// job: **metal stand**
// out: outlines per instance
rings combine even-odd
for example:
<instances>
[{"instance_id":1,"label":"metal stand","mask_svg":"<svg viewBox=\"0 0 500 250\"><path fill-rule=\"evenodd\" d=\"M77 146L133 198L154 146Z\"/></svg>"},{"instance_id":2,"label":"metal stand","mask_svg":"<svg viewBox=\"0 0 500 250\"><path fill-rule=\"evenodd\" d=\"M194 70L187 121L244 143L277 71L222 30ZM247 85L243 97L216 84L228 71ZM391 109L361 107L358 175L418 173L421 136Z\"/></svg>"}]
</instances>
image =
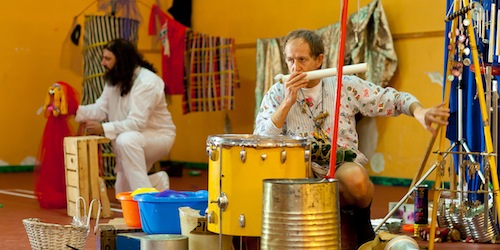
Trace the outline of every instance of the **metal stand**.
<instances>
[{"instance_id":1,"label":"metal stand","mask_svg":"<svg viewBox=\"0 0 500 250\"><path fill-rule=\"evenodd\" d=\"M427 179L428 176L439 166L439 175L444 175L445 169L445 163L444 159L451 153L455 153L461 156L466 153L470 159L474 159L471 155L476 154L471 152L463 140L455 142L449 147L447 151L442 153L443 157L442 158L443 160L435 162L423 176L418 180L415 183L403 197L389 212L383 219L378 226L374 229L375 233L379 230L390 217L398 210L401 205L407 201L407 200L422 182ZM457 152L452 152L451 150L458 145L464 147L467 153ZM489 184L485 182L484 177L480 171L477 172L480 177L482 176L483 183ZM483 153L476 153L479 154L484 155ZM489 191L492 191L489 187Z\"/></svg>"},{"instance_id":2,"label":"metal stand","mask_svg":"<svg viewBox=\"0 0 500 250\"><path fill-rule=\"evenodd\" d=\"M444 171L444 165L442 160L441 162L437 162L433 164L429 170L417 181L415 183L403 197L389 212L384 218L380 224L374 229L375 233L381 228L384 224L399 208L402 204L406 202L406 201L422 182L439 166L442 174ZM444 159L451 151L451 150L454 146L453 144L444 154Z\"/></svg>"},{"instance_id":3,"label":"metal stand","mask_svg":"<svg viewBox=\"0 0 500 250\"><path fill-rule=\"evenodd\" d=\"M463 130L462 121L463 111L462 107L463 101L463 82L461 74L458 79L457 93L458 101L458 130L457 141L453 142L450 148L439 157L438 161L432 165L430 169L419 179L419 177L425 165L429 152L436 137L433 137L424 161L419 172L414 180L418 179L409 190L408 192L384 218L380 224L374 230L376 233L384 224L412 194L423 181L439 166L440 168L440 172L436 174L436 187L441 184L441 176L444 175L445 162L444 160L454 147L458 146L458 162L462 163L463 159L464 149L471 162L476 163L476 162L463 136ZM464 173L459 166L458 171L458 187L459 201L461 206L463 199L463 185L462 181ZM445 130L440 128L441 145L443 145ZM450 52L448 60L453 61L450 57L454 54L454 42L449 42L453 49ZM433 222L431 230L431 240L434 240L435 226ZM449 88L447 88L445 92L446 103L449 103ZM478 170L478 174L484 185L485 181L484 175ZM437 206L434 207L432 218L435 220L436 218L434 210L437 210ZM456 22L454 21L451 30L455 30ZM458 6L456 1L454 10L458 10ZM433 245L431 242L431 249L433 249ZM439 192L435 187L435 191L439 193ZM435 194L435 198L440 196ZM436 206L437 201L433 201ZM480 74L479 70L476 74ZM464 11L468 12L470 9Z\"/></svg>"},{"instance_id":4,"label":"metal stand","mask_svg":"<svg viewBox=\"0 0 500 250\"><path fill-rule=\"evenodd\" d=\"M457 118L458 122L458 139L451 145L452 147L459 146L458 151L458 162L459 164L463 162L463 150L465 150L467 156L471 162L476 163L476 161L471 152L463 136L463 123L462 125L463 117L463 92L464 84L461 76L459 76L457 89L458 105ZM462 183L463 177L463 171L460 166L458 169L458 187L459 203L461 206L463 199L464 201L463 195L463 191L467 191L469 190L463 190L464 183ZM478 174L483 184L485 183L485 179L483 174L478 170Z\"/></svg>"},{"instance_id":5,"label":"metal stand","mask_svg":"<svg viewBox=\"0 0 500 250\"><path fill-rule=\"evenodd\" d=\"M463 82L461 77L459 77L458 82L457 90L458 102L457 121L458 119L458 140L452 143L446 152L443 153L443 159L445 159L451 151L454 148L458 146L458 161L460 164L463 160L464 151L467 156L471 162L476 163L475 158L471 155L473 154L467 144L463 136L463 126L462 124L463 110L462 106L463 102ZM376 233L384 223L398 210L401 205L407 201L407 200L422 182L439 166L441 173L444 173L444 161L438 162L437 162L432 165L430 169L417 181L414 184L409 190L408 192L384 218L382 222L377 227L375 230ZM458 185L459 203L461 206L463 199L463 185L462 181L463 177L463 172L459 166L458 171ZM485 181L484 175L478 170L478 174L484 185ZM443 133L445 131L440 131Z\"/></svg>"}]
</instances>

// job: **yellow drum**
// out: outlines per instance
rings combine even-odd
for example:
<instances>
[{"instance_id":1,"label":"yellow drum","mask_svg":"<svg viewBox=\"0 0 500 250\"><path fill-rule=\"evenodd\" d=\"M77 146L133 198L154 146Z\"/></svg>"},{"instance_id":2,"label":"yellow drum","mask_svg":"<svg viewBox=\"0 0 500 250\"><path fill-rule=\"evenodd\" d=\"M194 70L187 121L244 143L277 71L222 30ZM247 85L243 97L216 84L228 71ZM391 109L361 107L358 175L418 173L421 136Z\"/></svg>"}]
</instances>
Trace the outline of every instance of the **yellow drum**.
<instances>
[{"instance_id":1,"label":"yellow drum","mask_svg":"<svg viewBox=\"0 0 500 250\"><path fill-rule=\"evenodd\" d=\"M207 153L209 157L209 169L208 190L209 194L208 215L208 230L215 233L239 236L261 236L263 180L271 178L304 178L308 177L310 162L310 145L306 138L279 136L263 136L247 134L210 135L207 140Z\"/></svg>"}]
</instances>

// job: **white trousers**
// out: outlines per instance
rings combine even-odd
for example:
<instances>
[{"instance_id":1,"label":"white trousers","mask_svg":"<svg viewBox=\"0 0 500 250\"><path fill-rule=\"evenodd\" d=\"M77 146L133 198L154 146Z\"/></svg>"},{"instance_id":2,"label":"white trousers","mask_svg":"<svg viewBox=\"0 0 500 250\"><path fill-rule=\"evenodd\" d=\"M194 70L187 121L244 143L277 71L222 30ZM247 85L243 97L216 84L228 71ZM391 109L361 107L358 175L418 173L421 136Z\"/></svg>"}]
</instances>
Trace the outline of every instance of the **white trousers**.
<instances>
[{"instance_id":1,"label":"white trousers","mask_svg":"<svg viewBox=\"0 0 500 250\"><path fill-rule=\"evenodd\" d=\"M148 172L152 167L154 163L160 160L169 153L173 145L176 136L171 136L163 134L159 134L153 131L147 131L141 132L132 131L119 134L116 139L112 141L113 151L116 157L115 175L116 173L115 194L128 191L133 191L139 188L149 188L153 187L161 191L169 189L169 183L168 176L164 170L148 177Z\"/></svg>"}]
</instances>

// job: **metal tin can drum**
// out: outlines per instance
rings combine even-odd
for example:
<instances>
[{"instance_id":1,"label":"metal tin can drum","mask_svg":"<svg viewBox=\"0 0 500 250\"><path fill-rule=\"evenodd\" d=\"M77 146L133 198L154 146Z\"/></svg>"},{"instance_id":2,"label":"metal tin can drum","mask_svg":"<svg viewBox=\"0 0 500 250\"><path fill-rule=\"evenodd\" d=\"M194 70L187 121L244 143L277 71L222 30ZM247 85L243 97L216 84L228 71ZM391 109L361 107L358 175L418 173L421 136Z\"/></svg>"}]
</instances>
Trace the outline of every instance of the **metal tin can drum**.
<instances>
[{"instance_id":1,"label":"metal tin can drum","mask_svg":"<svg viewBox=\"0 0 500 250\"><path fill-rule=\"evenodd\" d=\"M428 186L426 185L419 185L415 191L414 198L414 236L419 236L420 234L421 229L426 228L428 225Z\"/></svg>"}]
</instances>

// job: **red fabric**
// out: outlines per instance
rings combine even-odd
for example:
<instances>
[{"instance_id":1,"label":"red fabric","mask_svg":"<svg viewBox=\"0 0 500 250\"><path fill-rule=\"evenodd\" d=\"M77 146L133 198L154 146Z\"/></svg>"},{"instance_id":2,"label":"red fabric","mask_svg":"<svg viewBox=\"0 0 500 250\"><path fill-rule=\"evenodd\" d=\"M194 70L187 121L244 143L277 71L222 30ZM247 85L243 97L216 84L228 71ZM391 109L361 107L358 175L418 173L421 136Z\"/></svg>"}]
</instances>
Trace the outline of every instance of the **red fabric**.
<instances>
[{"instance_id":1,"label":"red fabric","mask_svg":"<svg viewBox=\"0 0 500 250\"><path fill-rule=\"evenodd\" d=\"M159 23L161 25L163 24L168 16L167 14L160 9L158 5L154 4L153 4L150 15L148 33L150 35L158 35L158 33L157 24ZM158 22L157 22L157 18L158 20Z\"/></svg>"},{"instance_id":2,"label":"red fabric","mask_svg":"<svg viewBox=\"0 0 500 250\"><path fill-rule=\"evenodd\" d=\"M169 53L165 54L162 49L162 77L165 83L165 91L166 95L184 94L184 62L185 40L185 35L187 27L181 24L169 16L156 5L153 5L151 12L149 24L149 35L159 35L162 40L162 45L166 43L165 39L168 39L169 49ZM157 20L161 24L161 28L159 32L157 30Z\"/></svg>"},{"instance_id":3,"label":"red fabric","mask_svg":"<svg viewBox=\"0 0 500 250\"><path fill-rule=\"evenodd\" d=\"M71 116L76 114L79 102L78 95L71 86L63 82L58 82L61 86L64 92L68 106L68 113L64 115L52 116L54 115L48 115L37 157L37 162L34 169L35 183L35 194L41 208L66 208L66 188L64 158L63 139L67 136L75 135L74 129L70 125L69 120Z\"/></svg>"},{"instance_id":4,"label":"red fabric","mask_svg":"<svg viewBox=\"0 0 500 250\"><path fill-rule=\"evenodd\" d=\"M166 28L169 45L170 55L166 55L162 52L162 67L163 79L166 85L165 92L167 95L184 94L184 63L185 41L186 27L181 24L172 18L168 18L166 24L165 22L162 28L162 33Z\"/></svg>"}]
</instances>

